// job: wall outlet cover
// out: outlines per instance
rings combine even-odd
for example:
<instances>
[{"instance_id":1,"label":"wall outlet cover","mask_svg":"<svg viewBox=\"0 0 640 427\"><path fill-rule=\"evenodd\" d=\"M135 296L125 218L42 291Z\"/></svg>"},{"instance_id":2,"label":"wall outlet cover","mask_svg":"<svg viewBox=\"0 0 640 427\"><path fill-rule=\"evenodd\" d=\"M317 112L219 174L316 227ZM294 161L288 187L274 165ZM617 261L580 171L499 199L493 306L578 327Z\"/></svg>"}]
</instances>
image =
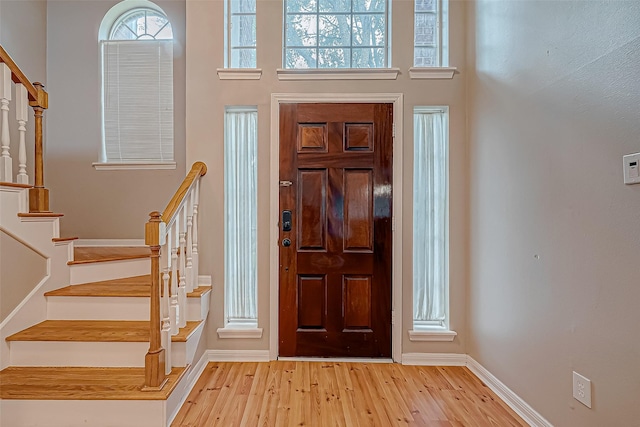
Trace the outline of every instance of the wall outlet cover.
<instances>
[{"instance_id":1,"label":"wall outlet cover","mask_svg":"<svg viewBox=\"0 0 640 427\"><path fill-rule=\"evenodd\" d=\"M591 382L590 380L574 371L573 372L573 397L580 402L589 408L593 407L592 406L591 401Z\"/></svg>"}]
</instances>

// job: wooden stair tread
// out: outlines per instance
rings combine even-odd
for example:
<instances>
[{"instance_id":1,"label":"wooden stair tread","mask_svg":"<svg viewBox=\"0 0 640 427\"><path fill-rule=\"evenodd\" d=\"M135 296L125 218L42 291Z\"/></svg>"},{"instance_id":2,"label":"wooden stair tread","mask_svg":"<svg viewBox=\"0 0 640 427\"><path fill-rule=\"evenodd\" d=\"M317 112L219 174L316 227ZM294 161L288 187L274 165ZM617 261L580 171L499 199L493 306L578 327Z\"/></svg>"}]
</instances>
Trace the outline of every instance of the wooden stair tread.
<instances>
[{"instance_id":1,"label":"wooden stair tread","mask_svg":"<svg viewBox=\"0 0 640 427\"><path fill-rule=\"evenodd\" d=\"M95 320L47 320L5 338L8 341L56 341L79 342L148 342L150 337L149 321L117 321ZM186 342L202 321L188 321L185 327L181 329L178 334L172 337L172 342Z\"/></svg>"},{"instance_id":2,"label":"wooden stair tread","mask_svg":"<svg viewBox=\"0 0 640 427\"><path fill-rule=\"evenodd\" d=\"M69 286L45 293L45 296L81 296L104 297L150 297L150 275L143 275L131 277L74 285ZM199 297L211 291L211 286L201 286L192 292L188 293L186 297Z\"/></svg>"},{"instance_id":3,"label":"wooden stair tread","mask_svg":"<svg viewBox=\"0 0 640 427\"><path fill-rule=\"evenodd\" d=\"M78 237L59 237L57 238L52 238L52 242L62 242L73 241L78 239Z\"/></svg>"},{"instance_id":4,"label":"wooden stair tread","mask_svg":"<svg viewBox=\"0 0 640 427\"><path fill-rule=\"evenodd\" d=\"M18 217L25 218L55 218L64 216L65 215L61 213L47 212L38 212L36 213L17 213Z\"/></svg>"},{"instance_id":5,"label":"wooden stair tread","mask_svg":"<svg viewBox=\"0 0 640 427\"><path fill-rule=\"evenodd\" d=\"M164 388L159 391L141 391L145 378L145 368L52 367L8 367L0 372L0 399L60 400L166 400L187 370L182 367L174 367Z\"/></svg>"},{"instance_id":6,"label":"wooden stair tread","mask_svg":"<svg viewBox=\"0 0 640 427\"><path fill-rule=\"evenodd\" d=\"M132 259L149 258L151 253L149 248L145 246L139 247L74 247L74 261L68 262L68 265L84 264L88 263L116 261Z\"/></svg>"},{"instance_id":7,"label":"wooden stair tread","mask_svg":"<svg viewBox=\"0 0 640 427\"><path fill-rule=\"evenodd\" d=\"M33 188L33 186L28 184L24 184L9 182L0 181L0 187L4 186L5 187L23 188L24 189Z\"/></svg>"}]
</instances>

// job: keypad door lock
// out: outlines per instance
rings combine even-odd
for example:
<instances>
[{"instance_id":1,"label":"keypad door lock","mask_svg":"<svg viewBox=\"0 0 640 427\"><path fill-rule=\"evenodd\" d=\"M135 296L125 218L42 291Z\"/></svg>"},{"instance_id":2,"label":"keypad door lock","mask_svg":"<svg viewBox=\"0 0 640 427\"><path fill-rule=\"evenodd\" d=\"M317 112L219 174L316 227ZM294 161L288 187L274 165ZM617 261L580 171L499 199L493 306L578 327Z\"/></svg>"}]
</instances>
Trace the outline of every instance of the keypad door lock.
<instances>
[{"instance_id":1,"label":"keypad door lock","mask_svg":"<svg viewBox=\"0 0 640 427\"><path fill-rule=\"evenodd\" d=\"M292 214L290 210L283 210L282 213L282 231L287 232L287 231L291 231L292 227Z\"/></svg>"}]
</instances>

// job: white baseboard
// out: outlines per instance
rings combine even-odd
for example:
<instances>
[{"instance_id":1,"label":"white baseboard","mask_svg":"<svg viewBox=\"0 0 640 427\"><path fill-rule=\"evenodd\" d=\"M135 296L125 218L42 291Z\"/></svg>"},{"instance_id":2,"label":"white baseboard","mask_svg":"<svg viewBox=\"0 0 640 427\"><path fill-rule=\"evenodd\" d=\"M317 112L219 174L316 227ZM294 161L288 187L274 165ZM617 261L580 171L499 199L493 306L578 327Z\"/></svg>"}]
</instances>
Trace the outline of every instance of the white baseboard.
<instances>
[{"instance_id":1,"label":"white baseboard","mask_svg":"<svg viewBox=\"0 0 640 427\"><path fill-rule=\"evenodd\" d=\"M208 357L208 361L215 362L266 362L270 361L269 352L268 350L208 350L206 353Z\"/></svg>"},{"instance_id":2,"label":"white baseboard","mask_svg":"<svg viewBox=\"0 0 640 427\"><path fill-rule=\"evenodd\" d=\"M146 246L144 239L78 239L74 241L74 247L107 246Z\"/></svg>"},{"instance_id":3,"label":"white baseboard","mask_svg":"<svg viewBox=\"0 0 640 427\"><path fill-rule=\"evenodd\" d=\"M552 427L554 426L515 393L490 372L474 359L470 356L467 356L467 367L472 372L494 392L512 409L522 418L533 427Z\"/></svg>"},{"instance_id":4,"label":"white baseboard","mask_svg":"<svg viewBox=\"0 0 640 427\"><path fill-rule=\"evenodd\" d=\"M401 360L403 365L412 365L435 366L466 366L467 360L467 354L443 353L404 353Z\"/></svg>"}]
</instances>

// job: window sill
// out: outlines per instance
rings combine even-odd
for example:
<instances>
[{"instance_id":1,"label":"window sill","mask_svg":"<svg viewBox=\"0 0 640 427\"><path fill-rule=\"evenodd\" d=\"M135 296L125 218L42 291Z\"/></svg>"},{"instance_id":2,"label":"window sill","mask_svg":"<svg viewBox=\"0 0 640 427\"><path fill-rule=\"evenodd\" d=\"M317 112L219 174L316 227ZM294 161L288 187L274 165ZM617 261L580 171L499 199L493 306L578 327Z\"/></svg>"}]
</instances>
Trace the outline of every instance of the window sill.
<instances>
[{"instance_id":1,"label":"window sill","mask_svg":"<svg viewBox=\"0 0 640 427\"><path fill-rule=\"evenodd\" d=\"M399 73L399 68L382 68L380 69L290 69L277 69L278 79L282 81L309 80L396 80Z\"/></svg>"},{"instance_id":2,"label":"window sill","mask_svg":"<svg viewBox=\"0 0 640 427\"><path fill-rule=\"evenodd\" d=\"M454 75L457 71L457 67L412 67L409 69L410 79L452 79Z\"/></svg>"},{"instance_id":3,"label":"window sill","mask_svg":"<svg viewBox=\"0 0 640 427\"><path fill-rule=\"evenodd\" d=\"M420 341L443 342L451 342L457 336L457 332L446 329L414 329L408 331L410 341Z\"/></svg>"},{"instance_id":4,"label":"window sill","mask_svg":"<svg viewBox=\"0 0 640 427\"><path fill-rule=\"evenodd\" d=\"M146 162L132 163L134 162L126 163L106 163L96 162L91 165L97 170L176 170L176 162Z\"/></svg>"},{"instance_id":5,"label":"window sill","mask_svg":"<svg viewBox=\"0 0 640 427\"><path fill-rule=\"evenodd\" d=\"M252 328L226 327L224 328L218 328L217 331L218 337L221 339L260 339L262 336L262 328Z\"/></svg>"},{"instance_id":6,"label":"window sill","mask_svg":"<svg viewBox=\"0 0 640 427\"><path fill-rule=\"evenodd\" d=\"M218 68L217 73L220 80L260 80L262 72L262 69L256 68Z\"/></svg>"}]
</instances>

